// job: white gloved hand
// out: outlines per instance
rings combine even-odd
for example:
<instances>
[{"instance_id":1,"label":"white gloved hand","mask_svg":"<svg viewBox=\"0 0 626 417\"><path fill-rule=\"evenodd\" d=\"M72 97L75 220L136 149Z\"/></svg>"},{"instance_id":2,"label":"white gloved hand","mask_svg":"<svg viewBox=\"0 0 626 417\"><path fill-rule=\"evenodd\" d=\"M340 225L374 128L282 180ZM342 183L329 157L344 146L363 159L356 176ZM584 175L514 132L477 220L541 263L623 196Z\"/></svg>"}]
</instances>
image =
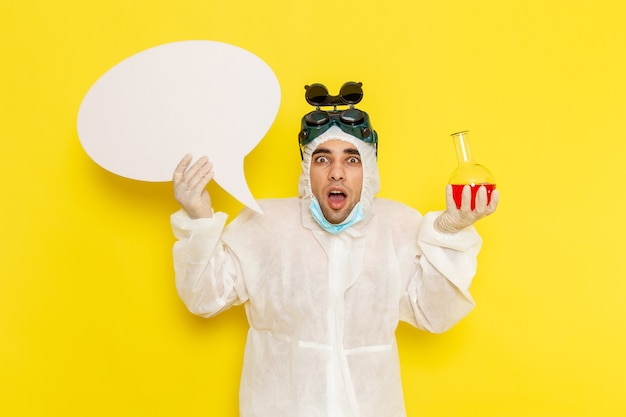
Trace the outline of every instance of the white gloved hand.
<instances>
[{"instance_id":1,"label":"white gloved hand","mask_svg":"<svg viewBox=\"0 0 626 417\"><path fill-rule=\"evenodd\" d=\"M452 186L448 185L446 189L446 211L441 214L435 221L435 229L440 232L451 233L456 233L470 226L480 219L493 213L496 209L499 198L499 192L496 190L492 190L490 203L487 205L487 191L484 186L480 186L477 192L474 211L471 208L471 187L467 185L463 187L461 202L461 208L457 209L453 196L452 190Z\"/></svg>"},{"instance_id":2,"label":"white gloved hand","mask_svg":"<svg viewBox=\"0 0 626 417\"><path fill-rule=\"evenodd\" d=\"M187 153L177 166L173 175L174 195L176 199L187 213L192 219L213 217L213 211L210 196L205 187L214 178L213 164L209 161L207 157L202 157L187 169L192 159L191 155Z\"/></svg>"}]
</instances>

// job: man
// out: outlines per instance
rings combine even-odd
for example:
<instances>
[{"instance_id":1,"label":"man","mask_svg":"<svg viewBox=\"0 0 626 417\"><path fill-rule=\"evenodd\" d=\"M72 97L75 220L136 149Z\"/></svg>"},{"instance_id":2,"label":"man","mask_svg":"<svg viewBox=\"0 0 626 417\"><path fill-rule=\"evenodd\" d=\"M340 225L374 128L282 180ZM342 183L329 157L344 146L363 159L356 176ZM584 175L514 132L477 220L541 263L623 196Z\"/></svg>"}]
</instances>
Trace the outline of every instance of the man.
<instances>
[{"instance_id":1,"label":"man","mask_svg":"<svg viewBox=\"0 0 626 417\"><path fill-rule=\"evenodd\" d=\"M240 412L242 417L405 417L395 333L399 319L429 332L443 332L463 318L474 306L469 290L481 241L471 224L495 210L499 196L495 190L488 205L485 188L479 190L475 210L470 209L469 186L464 191L462 209L457 209L449 187L447 191L447 210L424 215L398 202L374 198L379 188L376 147L368 128L356 133L338 121L301 140L303 157L298 198L259 200L264 215L246 209L226 227L225 213L214 213L205 186L213 178L212 165L205 156L190 167L191 155L186 155L174 172L175 197L183 208L171 217L175 237L174 256L177 290L191 312L207 318L235 305L244 303L250 325L240 386Z\"/></svg>"}]
</instances>

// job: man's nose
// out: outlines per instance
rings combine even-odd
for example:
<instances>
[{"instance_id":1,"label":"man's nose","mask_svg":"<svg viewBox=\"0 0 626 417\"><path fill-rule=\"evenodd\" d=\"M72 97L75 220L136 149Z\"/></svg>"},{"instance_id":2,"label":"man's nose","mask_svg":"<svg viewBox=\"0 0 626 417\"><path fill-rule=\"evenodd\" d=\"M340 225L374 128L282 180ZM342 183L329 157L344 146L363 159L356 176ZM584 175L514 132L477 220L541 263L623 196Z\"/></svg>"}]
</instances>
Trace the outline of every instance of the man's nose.
<instances>
[{"instance_id":1,"label":"man's nose","mask_svg":"<svg viewBox=\"0 0 626 417\"><path fill-rule=\"evenodd\" d=\"M335 163L331 168L329 178L334 181L339 181L344 179L345 177L345 171L343 165L339 164L340 163Z\"/></svg>"}]
</instances>

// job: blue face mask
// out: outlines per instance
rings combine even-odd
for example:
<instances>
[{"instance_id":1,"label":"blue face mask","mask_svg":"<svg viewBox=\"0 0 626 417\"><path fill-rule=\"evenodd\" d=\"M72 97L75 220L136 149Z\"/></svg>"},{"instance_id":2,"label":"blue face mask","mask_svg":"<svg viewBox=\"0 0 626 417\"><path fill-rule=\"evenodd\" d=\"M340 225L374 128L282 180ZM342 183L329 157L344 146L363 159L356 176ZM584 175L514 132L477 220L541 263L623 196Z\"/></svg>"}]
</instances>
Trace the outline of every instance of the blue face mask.
<instances>
[{"instance_id":1,"label":"blue face mask","mask_svg":"<svg viewBox=\"0 0 626 417\"><path fill-rule=\"evenodd\" d=\"M360 202L356 204L349 216L340 224L333 224L327 221L322 212L319 203L316 198L312 196L309 208L313 217L316 221L323 229L332 234L336 234L360 221L364 218L363 211Z\"/></svg>"}]
</instances>

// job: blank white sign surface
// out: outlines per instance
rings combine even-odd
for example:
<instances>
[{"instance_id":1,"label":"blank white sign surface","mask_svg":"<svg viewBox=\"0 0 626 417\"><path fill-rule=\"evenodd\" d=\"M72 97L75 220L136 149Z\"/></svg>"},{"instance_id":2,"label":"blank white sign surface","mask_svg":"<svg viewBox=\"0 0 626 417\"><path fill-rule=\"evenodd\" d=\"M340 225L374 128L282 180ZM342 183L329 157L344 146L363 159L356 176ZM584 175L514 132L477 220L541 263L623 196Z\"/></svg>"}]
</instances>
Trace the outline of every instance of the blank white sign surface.
<instances>
[{"instance_id":1,"label":"blank white sign surface","mask_svg":"<svg viewBox=\"0 0 626 417\"><path fill-rule=\"evenodd\" d=\"M77 125L80 142L86 152L98 165L115 174L132 179L154 182L170 181L175 167L186 153L192 153L195 159L206 154L214 165L215 181L230 194L245 205L260 212L244 177L243 158L262 140L274 121L280 104L280 86L274 73L260 58L245 50L232 45L211 41L196 40L169 43L140 52L119 63L97 80L85 96L79 109Z\"/></svg>"}]
</instances>

